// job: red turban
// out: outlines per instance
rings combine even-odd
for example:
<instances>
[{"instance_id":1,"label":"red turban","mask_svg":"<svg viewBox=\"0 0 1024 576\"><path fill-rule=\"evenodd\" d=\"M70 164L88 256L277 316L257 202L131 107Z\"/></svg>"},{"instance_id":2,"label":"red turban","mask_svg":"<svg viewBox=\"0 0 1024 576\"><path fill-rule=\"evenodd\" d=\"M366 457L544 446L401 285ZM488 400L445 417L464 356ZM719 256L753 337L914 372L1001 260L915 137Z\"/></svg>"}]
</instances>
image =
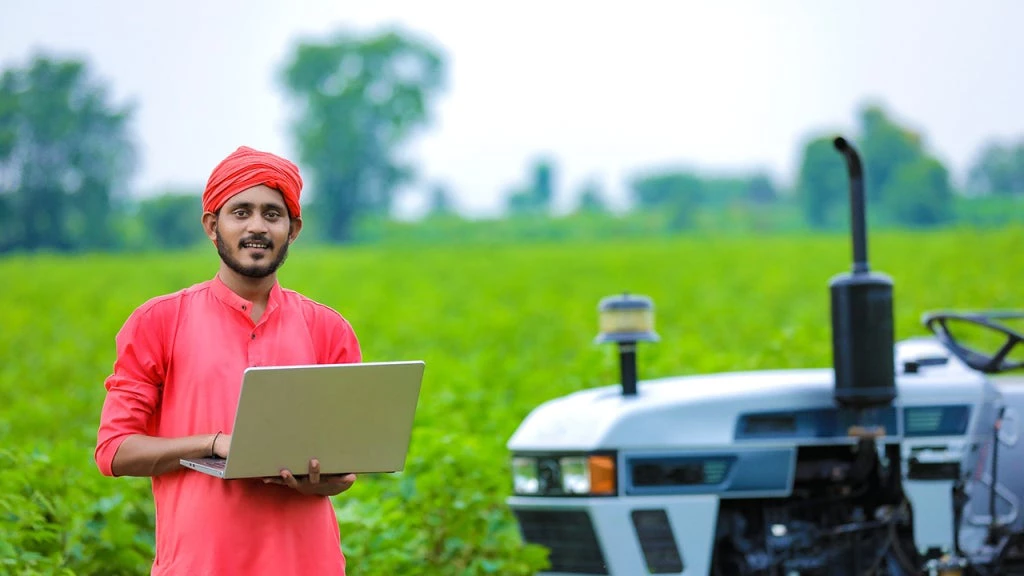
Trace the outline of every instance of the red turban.
<instances>
[{"instance_id":1,"label":"red turban","mask_svg":"<svg viewBox=\"0 0 1024 576\"><path fill-rule=\"evenodd\" d=\"M242 146L218 164L211 174L202 197L203 211L216 212L233 196L252 187L262 184L282 192L290 217L297 218L302 215L299 201L303 183L297 166L289 160L273 154Z\"/></svg>"}]
</instances>

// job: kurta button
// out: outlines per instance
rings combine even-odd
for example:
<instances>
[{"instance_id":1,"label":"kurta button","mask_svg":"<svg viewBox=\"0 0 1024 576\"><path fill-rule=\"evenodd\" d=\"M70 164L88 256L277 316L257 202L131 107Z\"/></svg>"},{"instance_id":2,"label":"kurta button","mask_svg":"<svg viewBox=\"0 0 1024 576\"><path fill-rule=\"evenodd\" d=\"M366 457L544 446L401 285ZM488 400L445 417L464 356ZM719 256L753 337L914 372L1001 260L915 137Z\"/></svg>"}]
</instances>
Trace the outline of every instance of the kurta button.
<instances>
[{"instance_id":1,"label":"kurta button","mask_svg":"<svg viewBox=\"0 0 1024 576\"><path fill-rule=\"evenodd\" d=\"M255 333L252 333L251 335L251 339L254 340L256 336Z\"/></svg>"},{"instance_id":2,"label":"kurta button","mask_svg":"<svg viewBox=\"0 0 1024 576\"><path fill-rule=\"evenodd\" d=\"M242 305L241 307L243 311L247 309L246 305Z\"/></svg>"}]
</instances>

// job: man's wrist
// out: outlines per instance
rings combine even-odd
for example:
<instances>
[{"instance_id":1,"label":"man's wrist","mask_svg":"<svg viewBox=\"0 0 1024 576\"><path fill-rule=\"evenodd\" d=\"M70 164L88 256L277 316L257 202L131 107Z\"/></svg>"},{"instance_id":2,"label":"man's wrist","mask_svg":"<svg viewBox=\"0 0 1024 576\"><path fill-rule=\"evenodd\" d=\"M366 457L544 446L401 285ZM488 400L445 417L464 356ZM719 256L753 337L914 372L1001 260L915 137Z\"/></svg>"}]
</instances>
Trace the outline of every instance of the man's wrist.
<instances>
[{"instance_id":1,"label":"man's wrist","mask_svg":"<svg viewBox=\"0 0 1024 576\"><path fill-rule=\"evenodd\" d=\"M209 457L212 458L216 456L216 442L218 438L223 432L219 431L213 435L213 438L210 444Z\"/></svg>"}]
</instances>

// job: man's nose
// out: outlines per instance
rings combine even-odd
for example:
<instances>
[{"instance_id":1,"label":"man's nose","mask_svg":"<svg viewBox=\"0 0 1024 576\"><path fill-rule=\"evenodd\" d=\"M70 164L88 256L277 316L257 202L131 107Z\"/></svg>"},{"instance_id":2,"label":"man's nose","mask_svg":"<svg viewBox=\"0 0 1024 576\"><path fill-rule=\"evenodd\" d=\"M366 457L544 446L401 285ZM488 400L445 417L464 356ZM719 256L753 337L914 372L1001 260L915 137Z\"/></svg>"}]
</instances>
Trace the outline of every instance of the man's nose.
<instances>
[{"instance_id":1,"label":"man's nose","mask_svg":"<svg viewBox=\"0 0 1024 576\"><path fill-rule=\"evenodd\" d=\"M262 215L257 214L248 219L247 226L248 232L259 233L264 233L268 231L269 227L267 222Z\"/></svg>"}]
</instances>

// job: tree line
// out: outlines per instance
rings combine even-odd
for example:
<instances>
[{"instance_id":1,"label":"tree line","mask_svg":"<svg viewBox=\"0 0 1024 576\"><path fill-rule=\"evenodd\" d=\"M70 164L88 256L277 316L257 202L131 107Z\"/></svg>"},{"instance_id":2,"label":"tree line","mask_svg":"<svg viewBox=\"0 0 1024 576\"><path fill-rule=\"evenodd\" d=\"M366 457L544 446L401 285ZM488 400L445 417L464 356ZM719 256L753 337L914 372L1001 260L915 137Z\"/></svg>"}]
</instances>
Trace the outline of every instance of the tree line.
<instances>
[{"instance_id":1,"label":"tree line","mask_svg":"<svg viewBox=\"0 0 1024 576\"><path fill-rule=\"evenodd\" d=\"M0 76L0 251L101 251L140 247L183 248L204 238L197 224L200 190L170 190L141 200L129 187L137 165L137 142L133 131L134 103L113 102L108 84L97 77L84 60L36 54L25 65L6 68ZM326 39L297 42L278 76L296 111L290 126L307 182L307 205L324 242L343 243L361 239L361 222L388 221L402 186L417 183L426 195L427 217L419 225L428 226L439 219L459 219L452 191L442 183L422 183L416 164L402 159L403 147L431 122L431 108L446 84L446 60L439 48L406 32L392 29L362 35L344 31ZM988 142L979 153L963 190L953 189L947 168L927 147L923 135L897 122L881 105L869 104L859 110L856 134L845 134L857 143L865 162L865 182L871 216L893 226L932 227L958 223L979 212L972 203L987 202L992 222L1013 220L999 202L1024 198L1024 139ZM756 228L802 227L827 230L844 226L848 213L846 172L831 144L832 133L821 132L803 143L798 177L790 187L782 187L765 171L728 175L708 175L692 169L668 167L640 170L627 181L630 209L616 218L655 214L667 232L695 229L706 219L740 213ZM503 192L505 219L544 219L553 217L555 200L560 196L557 160L542 156L526 167L524 181ZM592 178L572 192L574 214L610 215L609 200L600 181Z\"/></svg>"},{"instance_id":2,"label":"tree line","mask_svg":"<svg viewBox=\"0 0 1024 576\"><path fill-rule=\"evenodd\" d=\"M1024 136L1015 141L990 140L976 157L963 189L954 188L947 168L927 147L923 135L897 122L880 103L868 103L859 110L854 134L842 134L855 141L864 162L865 190L871 218L887 227L922 228L960 224L1000 224L1024 221L1024 213L1018 214L1024 199ZM725 175L706 174L698 170L672 167L641 170L627 182L631 211L658 214L667 231L683 231L698 228L702 218L712 215L711 221L719 224L728 212L744 212L749 229L760 228L830 230L846 228L849 217L849 182L845 166L832 141L839 131L823 131L810 135L802 145L797 180L788 188L779 185L767 172L761 170ZM551 214L557 191L553 189L557 168L551 159L543 158L534 163L528 186L512 189L506 196L506 214L513 215ZM598 183L587 180L575 194L577 213L608 213L607 200Z\"/></svg>"}]
</instances>

